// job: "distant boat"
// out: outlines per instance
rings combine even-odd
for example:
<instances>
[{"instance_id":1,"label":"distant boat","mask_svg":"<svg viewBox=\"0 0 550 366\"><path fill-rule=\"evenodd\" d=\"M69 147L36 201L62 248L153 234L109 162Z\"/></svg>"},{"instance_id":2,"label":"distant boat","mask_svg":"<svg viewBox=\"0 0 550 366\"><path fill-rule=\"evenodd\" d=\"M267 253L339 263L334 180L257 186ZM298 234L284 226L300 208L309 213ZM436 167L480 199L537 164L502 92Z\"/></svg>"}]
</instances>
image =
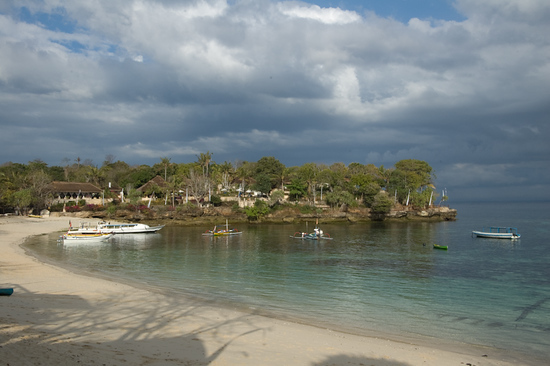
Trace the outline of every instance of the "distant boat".
<instances>
[{"instance_id":1,"label":"distant boat","mask_svg":"<svg viewBox=\"0 0 550 366\"><path fill-rule=\"evenodd\" d=\"M229 228L228 222L226 219L226 222L225 229L218 229L217 226L214 226L213 230L209 230L202 234L204 236L227 236L243 234L241 233L243 232L233 228Z\"/></svg>"},{"instance_id":2,"label":"distant boat","mask_svg":"<svg viewBox=\"0 0 550 366\"><path fill-rule=\"evenodd\" d=\"M301 232L296 232L292 235L289 237L297 239L314 240L332 240L333 238L327 233L326 233L318 227L316 227L313 233Z\"/></svg>"},{"instance_id":3,"label":"distant boat","mask_svg":"<svg viewBox=\"0 0 550 366\"><path fill-rule=\"evenodd\" d=\"M522 236L518 232L517 228L509 227L490 227L488 228L484 228L480 231L472 231L472 235L479 237L486 238L509 239L518 239Z\"/></svg>"},{"instance_id":4,"label":"distant boat","mask_svg":"<svg viewBox=\"0 0 550 366\"><path fill-rule=\"evenodd\" d=\"M433 248L435 249L446 250L448 249L448 247L443 245L433 244Z\"/></svg>"},{"instance_id":5,"label":"distant boat","mask_svg":"<svg viewBox=\"0 0 550 366\"><path fill-rule=\"evenodd\" d=\"M98 223L96 227L85 227L83 226L79 228L69 230L69 234L78 233L107 233L124 234L147 233L153 233L158 231L164 227L164 225L154 226L152 227L148 225L139 223L116 223L114 224L102 222Z\"/></svg>"}]
</instances>

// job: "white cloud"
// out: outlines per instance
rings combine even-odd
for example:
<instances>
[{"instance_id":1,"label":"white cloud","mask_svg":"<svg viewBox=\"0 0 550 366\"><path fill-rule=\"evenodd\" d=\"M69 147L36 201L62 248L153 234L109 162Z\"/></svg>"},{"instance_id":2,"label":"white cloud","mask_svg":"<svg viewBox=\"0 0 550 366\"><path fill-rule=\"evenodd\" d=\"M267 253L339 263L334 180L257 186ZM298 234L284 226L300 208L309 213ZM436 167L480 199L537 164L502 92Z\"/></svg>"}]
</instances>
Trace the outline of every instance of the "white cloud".
<instances>
[{"instance_id":1,"label":"white cloud","mask_svg":"<svg viewBox=\"0 0 550 366\"><path fill-rule=\"evenodd\" d=\"M286 2L282 2L277 5L280 12L291 18L310 19L326 24L332 25L337 24L347 24L361 21L361 16L352 11L342 10L338 8L322 8L316 5L300 5L300 3Z\"/></svg>"}]
</instances>

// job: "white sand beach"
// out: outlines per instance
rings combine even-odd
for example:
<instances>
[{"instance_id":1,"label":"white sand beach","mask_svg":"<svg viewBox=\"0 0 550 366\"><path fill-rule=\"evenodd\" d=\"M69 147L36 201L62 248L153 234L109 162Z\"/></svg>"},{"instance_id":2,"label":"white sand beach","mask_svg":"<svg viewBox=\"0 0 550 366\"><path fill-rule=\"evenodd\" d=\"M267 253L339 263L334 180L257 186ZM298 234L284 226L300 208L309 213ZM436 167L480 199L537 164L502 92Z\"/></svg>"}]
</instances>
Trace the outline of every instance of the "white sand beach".
<instances>
[{"instance_id":1,"label":"white sand beach","mask_svg":"<svg viewBox=\"0 0 550 366\"><path fill-rule=\"evenodd\" d=\"M20 245L27 237L66 229L70 218L74 225L79 225L79 218L58 217L44 218L0 217L0 288L14 287L14 295L0 297L0 363L4 365L262 365L365 365L371 366L514 365L528 364L516 359L503 359L490 349L460 344L454 347L447 342L434 343L430 346L382 338L358 336L222 308L191 298L168 296L162 293L133 287L129 285L79 274L42 262L26 254Z\"/></svg>"}]
</instances>

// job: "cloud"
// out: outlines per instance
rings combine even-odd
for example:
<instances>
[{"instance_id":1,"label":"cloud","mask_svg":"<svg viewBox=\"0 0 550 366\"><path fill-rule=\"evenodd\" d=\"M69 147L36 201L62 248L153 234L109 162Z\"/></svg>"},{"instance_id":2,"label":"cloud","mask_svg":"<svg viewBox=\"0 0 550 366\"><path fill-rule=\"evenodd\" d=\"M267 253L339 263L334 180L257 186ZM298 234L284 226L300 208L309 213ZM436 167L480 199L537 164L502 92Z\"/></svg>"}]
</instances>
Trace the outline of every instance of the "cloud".
<instances>
[{"instance_id":1,"label":"cloud","mask_svg":"<svg viewBox=\"0 0 550 366\"><path fill-rule=\"evenodd\" d=\"M457 0L454 4L466 19L450 21L409 17L407 22L339 8L324 8L303 2L266 0L112 1L10 1L0 9L0 142L3 146L0 161L26 162L39 157L56 166L67 155L101 162L107 153L132 164L156 162L163 155L177 162L193 161L200 152L213 151L217 161L257 160L263 156L277 156L284 164L359 162L391 167L397 160L413 158L425 160L435 168L439 183L459 191L474 186L502 187L524 196L524 185L547 186L550 181L548 137L550 66L550 6L547 1L487 1ZM19 147L26 140L27 149Z\"/></svg>"},{"instance_id":2,"label":"cloud","mask_svg":"<svg viewBox=\"0 0 550 366\"><path fill-rule=\"evenodd\" d=\"M338 8L322 8L316 5L303 6L298 3L286 2L278 3L278 8L281 13L291 18L311 19L326 24L347 24L361 21L361 17L355 12L342 10Z\"/></svg>"}]
</instances>

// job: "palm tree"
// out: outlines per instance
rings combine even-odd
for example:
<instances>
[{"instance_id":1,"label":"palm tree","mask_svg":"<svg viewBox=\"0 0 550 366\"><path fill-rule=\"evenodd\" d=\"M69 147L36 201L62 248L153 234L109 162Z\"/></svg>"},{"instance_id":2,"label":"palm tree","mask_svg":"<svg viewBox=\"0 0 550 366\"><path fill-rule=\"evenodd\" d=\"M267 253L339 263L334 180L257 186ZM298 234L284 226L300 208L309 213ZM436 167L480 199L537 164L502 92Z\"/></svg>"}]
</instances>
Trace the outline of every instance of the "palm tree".
<instances>
[{"instance_id":1,"label":"palm tree","mask_svg":"<svg viewBox=\"0 0 550 366\"><path fill-rule=\"evenodd\" d=\"M199 156L197 156L198 160L197 161L199 165L203 168L203 175L209 176L209 165L211 161L213 153L210 153L208 150L206 153L202 153L201 152Z\"/></svg>"},{"instance_id":2,"label":"palm tree","mask_svg":"<svg viewBox=\"0 0 550 366\"><path fill-rule=\"evenodd\" d=\"M171 158L165 157L161 157L161 164L164 165L165 175L164 179L166 182L167 178L167 168L170 164L170 162Z\"/></svg>"}]
</instances>

